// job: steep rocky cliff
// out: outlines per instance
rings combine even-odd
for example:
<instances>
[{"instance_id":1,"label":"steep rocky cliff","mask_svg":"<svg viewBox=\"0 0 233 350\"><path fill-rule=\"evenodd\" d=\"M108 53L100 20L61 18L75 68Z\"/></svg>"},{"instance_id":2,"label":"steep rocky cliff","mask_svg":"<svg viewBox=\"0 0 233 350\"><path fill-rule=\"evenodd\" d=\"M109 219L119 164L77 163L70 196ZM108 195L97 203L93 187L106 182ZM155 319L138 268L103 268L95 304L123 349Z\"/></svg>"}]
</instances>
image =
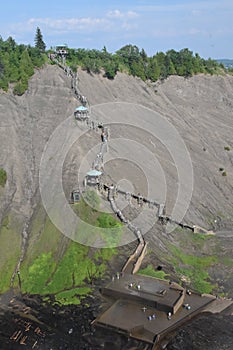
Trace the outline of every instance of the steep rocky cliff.
<instances>
[{"instance_id":1,"label":"steep rocky cliff","mask_svg":"<svg viewBox=\"0 0 233 350\"><path fill-rule=\"evenodd\" d=\"M120 111L112 106L123 104L126 124L128 115L132 115L132 104L135 118L141 119L141 128L126 127L121 123L120 128L111 125L111 139L120 137L134 139L155 155L160 163L166 180L166 200L168 204L168 214L172 211L177 196L179 177L174 160L164 145L153 136L157 131L152 129L150 138L144 129L144 117L141 106L161 115L174 126L185 143L192 161L194 178L191 202L184 221L220 231L219 238L212 245L214 250L219 244L228 258L232 253L229 243L231 239L231 222L233 198L233 144L232 137L233 76L210 76L200 75L187 79L175 76L154 85L147 84L134 77L119 73L112 82L101 75L90 75L79 69L79 89L88 99L94 115L102 114L95 105L115 103L104 111L107 116L107 121L111 120L111 111L116 114ZM7 182L4 188L0 188L0 219L2 223L0 253L0 271L8 269L7 279L11 276L21 255L21 249L33 249L33 243L40 235L47 216L42 209L39 188L39 168L42 152L51 134L60 123L72 115L77 102L71 88L71 80L58 66L48 65L35 73L30 82L28 91L21 98L8 93L0 93L0 133L1 141L0 166L7 171ZM89 141L91 146L99 142L89 137L72 147L67 157L63 171L64 175L63 184L67 197L76 177L76 172L84 155L89 151ZM131 175L135 174L133 166L119 164L114 160L106 165L109 177L116 181L123 179L132 181ZM160 244L166 235L158 226L151 234L152 239L156 233L156 244L152 245L158 255ZM135 176L136 190L144 192L146 179ZM159 180L154 179L159 194ZM35 219L41 221L36 229ZM56 154L59 158L59 144ZM214 252L207 249L206 254ZM121 155L116 152L116 157ZM143 155L138 154L143 160ZM186 174L187 178L192 174ZM45 248L49 251L50 247Z\"/></svg>"}]
</instances>

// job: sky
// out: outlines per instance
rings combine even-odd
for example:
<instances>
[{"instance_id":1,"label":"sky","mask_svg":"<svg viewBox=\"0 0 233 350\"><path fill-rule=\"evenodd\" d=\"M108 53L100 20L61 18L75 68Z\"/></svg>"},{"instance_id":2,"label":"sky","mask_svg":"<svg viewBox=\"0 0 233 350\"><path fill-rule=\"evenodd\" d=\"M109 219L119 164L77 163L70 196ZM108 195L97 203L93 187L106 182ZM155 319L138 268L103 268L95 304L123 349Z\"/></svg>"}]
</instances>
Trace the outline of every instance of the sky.
<instances>
[{"instance_id":1,"label":"sky","mask_svg":"<svg viewBox=\"0 0 233 350\"><path fill-rule=\"evenodd\" d=\"M165 52L170 49L180 50L185 47L205 58L228 58L233 59L233 0L227 0L129 0L119 1L103 0L96 1L64 0L12 0L2 1L0 16L0 34L4 40L11 36L19 43L34 45L35 32L38 26L41 30L44 41L48 48L65 43L72 48L102 49L105 45L109 52L114 52L127 44L137 45L140 49L144 48L147 54L151 56L159 51Z\"/></svg>"}]
</instances>

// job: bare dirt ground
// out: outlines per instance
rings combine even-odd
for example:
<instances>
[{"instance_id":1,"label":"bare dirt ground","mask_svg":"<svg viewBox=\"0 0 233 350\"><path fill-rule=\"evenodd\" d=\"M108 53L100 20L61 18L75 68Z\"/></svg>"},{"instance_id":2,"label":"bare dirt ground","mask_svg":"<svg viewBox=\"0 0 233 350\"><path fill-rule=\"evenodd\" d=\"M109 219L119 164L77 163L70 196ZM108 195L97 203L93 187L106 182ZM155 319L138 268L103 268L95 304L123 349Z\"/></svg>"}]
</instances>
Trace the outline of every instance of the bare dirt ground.
<instances>
[{"instance_id":1,"label":"bare dirt ground","mask_svg":"<svg viewBox=\"0 0 233 350\"><path fill-rule=\"evenodd\" d=\"M151 135L146 134L145 129L147 119L138 105L147 107L163 116L175 126L186 145L192 160L194 175L194 183L192 199L186 218L197 224L207 225L207 218L213 220L217 215L231 219L232 211L233 162L232 137L233 76L204 76L200 75L187 79L175 76L168 79L162 83L157 83L156 92L140 80L120 73L113 81L106 80L101 75L93 77L79 70L80 90L88 97L93 110L93 114L98 113L97 105L104 103L115 102L121 103L128 102L135 105L134 110L130 104L124 104L121 109L117 104L101 109L106 115L101 115L104 119L117 121L117 112L124 110L125 122L131 123L135 120L140 120L141 130L136 131L129 128L123 127L111 133L111 137L125 137L132 138L148 148L155 154L161 164L167 180L168 188L167 193L168 201L177 186L177 175L170 158L169 152L156 142ZM156 135L156 120L151 122L151 133ZM219 170L221 166L228 172L226 177L222 176ZM231 147L230 152L223 149L227 146ZM121 175L127 177L127 174ZM113 119L110 114L114 115Z\"/></svg>"}]
</instances>

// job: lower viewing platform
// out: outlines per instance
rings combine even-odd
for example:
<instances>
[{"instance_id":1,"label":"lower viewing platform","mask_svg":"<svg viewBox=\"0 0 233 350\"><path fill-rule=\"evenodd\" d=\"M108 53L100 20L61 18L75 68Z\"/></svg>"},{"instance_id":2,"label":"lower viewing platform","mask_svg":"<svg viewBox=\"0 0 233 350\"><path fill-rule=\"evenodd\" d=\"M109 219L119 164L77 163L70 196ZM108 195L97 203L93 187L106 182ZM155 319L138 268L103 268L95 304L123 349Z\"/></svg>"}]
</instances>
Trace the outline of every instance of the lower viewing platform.
<instances>
[{"instance_id":1,"label":"lower viewing platform","mask_svg":"<svg viewBox=\"0 0 233 350\"><path fill-rule=\"evenodd\" d=\"M217 298L208 294L203 296L199 294L187 291L176 283L160 280L151 277L128 274L118 275L118 276L105 287L101 291L104 296L108 296L116 300L114 304L95 320L94 324L98 326L110 328L126 334L131 337L150 344L155 344L160 337L202 311Z\"/></svg>"}]
</instances>

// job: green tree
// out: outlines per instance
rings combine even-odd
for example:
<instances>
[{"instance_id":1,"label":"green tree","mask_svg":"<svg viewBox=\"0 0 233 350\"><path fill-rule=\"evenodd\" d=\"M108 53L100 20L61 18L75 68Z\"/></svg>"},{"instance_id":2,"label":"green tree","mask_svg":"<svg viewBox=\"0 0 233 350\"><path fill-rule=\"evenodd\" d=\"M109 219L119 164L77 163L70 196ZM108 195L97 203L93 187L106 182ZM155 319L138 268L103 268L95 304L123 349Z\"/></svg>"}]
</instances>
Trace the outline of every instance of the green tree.
<instances>
[{"instance_id":1,"label":"green tree","mask_svg":"<svg viewBox=\"0 0 233 350\"><path fill-rule=\"evenodd\" d=\"M34 71L32 62L30 57L28 53L28 52L27 48L22 54L21 57L19 69L20 69L20 75L25 74L30 77L31 76L33 75Z\"/></svg>"},{"instance_id":2,"label":"green tree","mask_svg":"<svg viewBox=\"0 0 233 350\"><path fill-rule=\"evenodd\" d=\"M115 76L117 72L118 68L118 67L117 63L112 60L108 60L104 65L103 67L105 71L105 77L107 77L109 79L114 79Z\"/></svg>"},{"instance_id":3,"label":"green tree","mask_svg":"<svg viewBox=\"0 0 233 350\"><path fill-rule=\"evenodd\" d=\"M168 55L165 58L165 62L166 76L173 75L177 74L176 73L176 70L174 65L172 61Z\"/></svg>"},{"instance_id":4,"label":"green tree","mask_svg":"<svg viewBox=\"0 0 233 350\"><path fill-rule=\"evenodd\" d=\"M142 48L141 52L140 53L141 59L142 57L143 62L147 62L148 61L148 57L144 49Z\"/></svg>"},{"instance_id":5,"label":"green tree","mask_svg":"<svg viewBox=\"0 0 233 350\"><path fill-rule=\"evenodd\" d=\"M44 53L46 48L46 46L43 40L43 37L41 31L39 27L38 26L36 30L35 41L35 47L39 49L40 51L40 52Z\"/></svg>"},{"instance_id":6,"label":"green tree","mask_svg":"<svg viewBox=\"0 0 233 350\"><path fill-rule=\"evenodd\" d=\"M148 65L146 69L146 78L149 79L154 82L158 80L160 76L160 73L161 71L157 61L156 56L155 56L151 58L150 57Z\"/></svg>"},{"instance_id":7,"label":"green tree","mask_svg":"<svg viewBox=\"0 0 233 350\"><path fill-rule=\"evenodd\" d=\"M129 66L133 63L132 62L136 60L136 61L140 59L140 52L138 47L134 45L126 45L116 52L116 53L121 59L123 63Z\"/></svg>"},{"instance_id":8,"label":"green tree","mask_svg":"<svg viewBox=\"0 0 233 350\"><path fill-rule=\"evenodd\" d=\"M130 65L130 72L133 76L137 76L141 78L142 80L146 80L145 71L143 64L141 60L138 61L134 60Z\"/></svg>"}]
</instances>

